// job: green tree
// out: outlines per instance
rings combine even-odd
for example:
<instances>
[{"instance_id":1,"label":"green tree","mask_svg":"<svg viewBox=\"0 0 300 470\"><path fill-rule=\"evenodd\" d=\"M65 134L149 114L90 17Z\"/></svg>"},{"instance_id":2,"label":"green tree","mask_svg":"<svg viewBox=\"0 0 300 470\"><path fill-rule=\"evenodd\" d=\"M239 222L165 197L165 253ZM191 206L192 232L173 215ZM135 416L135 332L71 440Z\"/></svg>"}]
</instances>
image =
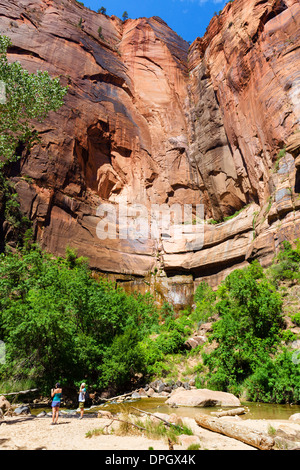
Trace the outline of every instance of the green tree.
<instances>
[{"instance_id":1,"label":"green tree","mask_svg":"<svg viewBox=\"0 0 300 470\"><path fill-rule=\"evenodd\" d=\"M108 385L117 387L130 382L130 379L134 377L134 374L145 370L145 366L141 347L138 341L141 338L137 328L128 328L120 335L115 336L109 348L105 351L103 359L103 365L101 369L101 380L102 386L108 386Z\"/></svg>"},{"instance_id":2,"label":"green tree","mask_svg":"<svg viewBox=\"0 0 300 470\"><path fill-rule=\"evenodd\" d=\"M216 294L210 286L205 282L201 282L198 286L196 290L194 299L196 307L192 315L193 320L199 324L203 323L209 320L216 312L216 308L215 304L216 300Z\"/></svg>"},{"instance_id":3,"label":"green tree","mask_svg":"<svg viewBox=\"0 0 300 470\"><path fill-rule=\"evenodd\" d=\"M261 267L257 261L244 270L236 270L229 275L217 291L216 311L220 317L214 326L210 341L215 341L218 346L209 354L204 354L204 360L210 371L207 376L208 384L211 388L224 390L231 389L238 389L246 378L250 376L268 358L270 354L275 352L280 340L280 335L282 323L282 299L274 287L267 279Z\"/></svg>"},{"instance_id":4,"label":"green tree","mask_svg":"<svg viewBox=\"0 0 300 470\"><path fill-rule=\"evenodd\" d=\"M37 134L32 123L33 119L43 120L48 116L49 112L58 110L62 105L67 89L61 86L58 78L52 79L47 72L37 71L35 75L22 68L20 62L15 62L9 63L7 56L7 49L13 44L8 37L0 35L0 79L5 87L5 103L0 104L0 168L6 164L19 158L18 152L22 148L29 148L37 138Z\"/></svg>"},{"instance_id":5,"label":"green tree","mask_svg":"<svg viewBox=\"0 0 300 470\"><path fill-rule=\"evenodd\" d=\"M106 15L106 8L102 6L97 12L102 14L105 15Z\"/></svg>"},{"instance_id":6,"label":"green tree","mask_svg":"<svg viewBox=\"0 0 300 470\"><path fill-rule=\"evenodd\" d=\"M84 375L96 386L100 387L111 383L119 385L128 380L137 371L143 371L144 365L139 344L158 322L159 315L153 299L149 295L143 296L141 294L129 295L120 287L110 283L103 279L95 280L91 275L86 259L77 257L73 249L69 248L65 258L54 258L43 252L38 247L32 246L30 250L0 255L0 340L5 342L7 354L6 363L0 367L0 376L4 380L18 380L29 379L45 390L56 380L61 379L70 384L75 383Z\"/></svg>"},{"instance_id":7,"label":"green tree","mask_svg":"<svg viewBox=\"0 0 300 470\"><path fill-rule=\"evenodd\" d=\"M124 11L123 16L122 14L122 19L124 23L128 18L128 15L127 11Z\"/></svg>"},{"instance_id":8,"label":"green tree","mask_svg":"<svg viewBox=\"0 0 300 470\"><path fill-rule=\"evenodd\" d=\"M251 401L257 401L271 403L300 403L300 373L299 364L293 362L293 351L289 351L283 347L283 351L279 352L274 358L268 357L261 364L250 377L246 379L245 384L247 395L247 399Z\"/></svg>"},{"instance_id":9,"label":"green tree","mask_svg":"<svg viewBox=\"0 0 300 470\"><path fill-rule=\"evenodd\" d=\"M18 197L15 191L13 185L6 176L8 164L18 159L24 150L29 150L32 144L38 141L38 135L33 125L34 120L42 121L47 117L50 111L56 111L63 103L63 99L68 89L61 86L58 78L52 79L47 72L38 71L34 74L24 70L19 62L8 63L7 50L13 44L8 37L0 35L0 82L3 95L0 104L0 221L0 251L3 251L5 244L2 228L4 221L8 222L10 237L17 243L22 243L24 237L28 239L30 227L30 221L21 215Z\"/></svg>"}]
</instances>

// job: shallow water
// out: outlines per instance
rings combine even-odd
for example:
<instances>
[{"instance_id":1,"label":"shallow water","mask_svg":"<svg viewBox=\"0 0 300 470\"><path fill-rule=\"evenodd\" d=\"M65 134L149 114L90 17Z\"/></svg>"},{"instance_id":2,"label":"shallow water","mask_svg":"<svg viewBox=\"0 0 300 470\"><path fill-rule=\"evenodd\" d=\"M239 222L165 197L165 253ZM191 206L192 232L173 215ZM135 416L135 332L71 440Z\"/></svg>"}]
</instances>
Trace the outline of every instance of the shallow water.
<instances>
[{"instance_id":1,"label":"shallow water","mask_svg":"<svg viewBox=\"0 0 300 470\"><path fill-rule=\"evenodd\" d=\"M100 406L93 407L85 410L85 416L96 415L98 410L103 410L112 412L114 414L122 412L127 412L134 413L133 407L152 413L160 412L158 413L170 414L174 413L181 417L187 417L194 418L197 413L211 414L211 412L218 411L222 408L220 407L209 407L205 408L201 407L183 407L173 408L165 403L166 398L143 398L141 399L128 401L121 403L104 404ZM256 403L244 402L240 405L246 407L250 410L245 415L241 415L241 419L270 419L283 420L288 419L293 413L300 413L300 405L285 405ZM32 414L36 415L43 411L50 412L51 408L39 408L30 410ZM62 411L69 412L74 416L79 416L79 412L75 414L76 410L69 410L62 407Z\"/></svg>"},{"instance_id":2,"label":"shallow water","mask_svg":"<svg viewBox=\"0 0 300 470\"><path fill-rule=\"evenodd\" d=\"M123 411L127 411L134 412L132 406L145 411L152 413L158 412L168 414L174 413L179 416L184 417L189 417L194 418L197 413L211 414L211 412L220 410L220 407L209 407L205 408L201 407L183 407L173 408L166 404L165 405L166 398L154 398L156 399L146 398L121 404L107 404L93 409L90 411L105 410L115 413ZM244 402L240 405L249 407L249 412L241 416L242 419L288 419L293 413L300 413L300 405L285 405Z\"/></svg>"}]
</instances>

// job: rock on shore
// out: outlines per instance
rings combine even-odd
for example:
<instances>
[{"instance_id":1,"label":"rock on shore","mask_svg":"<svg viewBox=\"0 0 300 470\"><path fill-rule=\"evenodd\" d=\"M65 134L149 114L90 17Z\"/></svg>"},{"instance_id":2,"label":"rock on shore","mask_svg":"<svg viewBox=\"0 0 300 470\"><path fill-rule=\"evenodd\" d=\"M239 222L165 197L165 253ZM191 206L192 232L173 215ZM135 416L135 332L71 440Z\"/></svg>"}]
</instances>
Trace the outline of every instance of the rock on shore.
<instances>
[{"instance_id":1,"label":"rock on shore","mask_svg":"<svg viewBox=\"0 0 300 470\"><path fill-rule=\"evenodd\" d=\"M240 406L240 400L232 394L226 392L214 391L206 389L198 389L186 390L182 388L178 388L172 392L169 398L167 399L166 404L170 405L185 406L197 406L201 407L218 406Z\"/></svg>"}]
</instances>

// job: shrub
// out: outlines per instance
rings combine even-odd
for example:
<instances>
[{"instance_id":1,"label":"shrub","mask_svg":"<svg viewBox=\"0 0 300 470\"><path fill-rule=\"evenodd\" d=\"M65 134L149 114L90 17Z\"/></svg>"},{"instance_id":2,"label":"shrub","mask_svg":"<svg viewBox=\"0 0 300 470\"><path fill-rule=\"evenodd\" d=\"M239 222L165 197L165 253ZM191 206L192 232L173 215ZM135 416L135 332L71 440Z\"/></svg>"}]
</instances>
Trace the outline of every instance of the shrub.
<instances>
[{"instance_id":1,"label":"shrub","mask_svg":"<svg viewBox=\"0 0 300 470\"><path fill-rule=\"evenodd\" d=\"M275 164L275 171L278 171L279 167L279 163L282 158L286 156L286 147L285 147L278 152Z\"/></svg>"},{"instance_id":2,"label":"shrub","mask_svg":"<svg viewBox=\"0 0 300 470\"><path fill-rule=\"evenodd\" d=\"M269 353L275 351L280 339L280 328L282 324L281 310L282 304L280 296L266 278L261 267L257 261L244 270L237 270L230 274L218 290L216 308L221 318L214 325L210 341L216 341L218 347L209 354L203 354L204 363L210 370L206 376L208 386L214 389L238 391L244 380L252 374L260 363L264 362Z\"/></svg>"},{"instance_id":3,"label":"shrub","mask_svg":"<svg viewBox=\"0 0 300 470\"><path fill-rule=\"evenodd\" d=\"M195 301L196 307L192 315L192 319L194 322L201 323L207 322L216 312L215 302L216 300L216 294L210 286L205 282L201 282L198 286L196 290L194 299Z\"/></svg>"},{"instance_id":4,"label":"shrub","mask_svg":"<svg viewBox=\"0 0 300 470\"><path fill-rule=\"evenodd\" d=\"M269 269L268 272L270 279L277 286L279 282L288 279L288 280L299 279L300 248L300 241L296 240L295 244L295 248L292 247L291 243L287 241L283 241L278 255L276 256L272 265Z\"/></svg>"},{"instance_id":5,"label":"shrub","mask_svg":"<svg viewBox=\"0 0 300 470\"><path fill-rule=\"evenodd\" d=\"M123 384L129 382L131 378L135 375L135 373L143 371L144 367L144 364L140 346L138 342L139 334L138 329L127 328L122 335L115 336L110 346L106 350L103 355L103 364L101 368L101 386L105 387L109 385L118 387Z\"/></svg>"},{"instance_id":6,"label":"shrub","mask_svg":"<svg viewBox=\"0 0 300 470\"><path fill-rule=\"evenodd\" d=\"M284 351L276 355L274 358L266 357L264 362L259 365L255 371L245 382L245 387L247 391L247 399L253 401L258 401L272 403L300 403L300 374L299 365L292 362L292 352L284 348Z\"/></svg>"},{"instance_id":7,"label":"shrub","mask_svg":"<svg viewBox=\"0 0 300 470\"><path fill-rule=\"evenodd\" d=\"M98 34L101 39L103 39L102 29L101 25L98 29Z\"/></svg>"},{"instance_id":8,"label":"shrub","mask_svg":"<svg viewBox=\"0 0 300 470\"><path fill-rule=\"evenodd\" d=\"M298 326L300 326L300 312L296 313L296 314L292 316L292 321Z\"/></svg>"}]
</instances>

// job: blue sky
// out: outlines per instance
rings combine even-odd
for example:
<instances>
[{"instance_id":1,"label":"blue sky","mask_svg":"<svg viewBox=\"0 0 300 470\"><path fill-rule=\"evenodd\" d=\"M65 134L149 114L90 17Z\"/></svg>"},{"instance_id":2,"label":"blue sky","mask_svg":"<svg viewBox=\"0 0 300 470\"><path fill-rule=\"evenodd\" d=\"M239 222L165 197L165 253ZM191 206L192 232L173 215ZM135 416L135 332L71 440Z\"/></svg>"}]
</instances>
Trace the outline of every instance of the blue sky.
<instances>
[{"instance_id":1,"label":"blue sky","mask_svg":"<svg viewBox=\"0 0 300 470\"><path fill-rule=\"evenodd\" d=\"M96 11L102 6L106 8L106 14L110 16L115 15L121 19L124 11L127 11L129 18L159 16L175 31L187 41L194 41L198 36L202 37L209 23L215 12L222 10L228 0L135 0L81 0L86 6Z\"/></svg>"}]
</instances>

